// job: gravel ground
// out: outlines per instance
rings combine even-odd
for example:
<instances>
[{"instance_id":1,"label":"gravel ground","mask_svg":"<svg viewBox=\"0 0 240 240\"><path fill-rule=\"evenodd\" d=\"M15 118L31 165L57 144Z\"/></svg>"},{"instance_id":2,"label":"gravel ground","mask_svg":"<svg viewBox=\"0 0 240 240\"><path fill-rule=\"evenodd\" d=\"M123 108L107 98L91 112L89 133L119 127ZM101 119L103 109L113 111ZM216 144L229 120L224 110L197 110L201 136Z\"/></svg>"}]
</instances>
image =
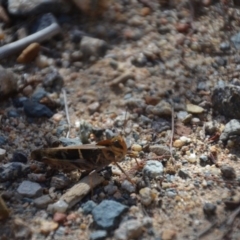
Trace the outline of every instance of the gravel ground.
<instances>
[{"instance_id":1,"label":"gravel ground","mask_svg":"<svg viewBox=\"0 0 240 240\"><path fill-rule=\"evenodd\" d=\"M132 239L191 240L196 239L217 240L240 239L240 223L238 215L240 208L240 169L239 160L240 114L238 110L240 65L240 9L237 1L194 0L190 1L124 0L91 2L82 0L80 6L61 1L51 1L55 4L68 4L61 8L51 7L51 14L42 9L16 12L11 4L2 3L2 11L7 10L6 16L0 12L0 57L2 66L0 70L0 194L0 216L1 222L0 239ZM34 149L71 145L92 144L119 135L123 136L131 155L127 154L120 164L127 174L128 178L114 164L103 172L90 174L75 170L67 173L48 167L49 160L35 161L31 155ZM40 41L40 37L27 49L31 42L14 51L17 40L24 39L49 25L54 27L54 34ZM6 52L4 46L15 41L15 45L10 45L11 52Z\"/></svg>"}]
</instances>

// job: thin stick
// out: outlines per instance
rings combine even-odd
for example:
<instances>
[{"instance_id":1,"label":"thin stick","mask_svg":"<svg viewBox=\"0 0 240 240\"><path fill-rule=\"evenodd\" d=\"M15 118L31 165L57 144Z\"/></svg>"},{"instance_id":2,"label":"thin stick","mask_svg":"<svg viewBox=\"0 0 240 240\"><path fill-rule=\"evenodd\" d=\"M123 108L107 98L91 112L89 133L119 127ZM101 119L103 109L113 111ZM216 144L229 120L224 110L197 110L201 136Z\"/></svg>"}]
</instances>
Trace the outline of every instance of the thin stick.
<instances>
[{"instance_id":1,"label":"thin stick","mask_svg":"<svg viewBox=\"0 0 240 240\"><path fill-rule=\"evenodd\" d=\"M70 133L71 127L69 115L68 111L67 98L65 89L62 89L63 94L64 98L64 103L66 115L67 120L68 124L68 131L66 137L67 138L68 138Z\"/></svg>"},{"instance_id":2,"label":"thin stick","mask_svg":"<svg viewBox=\"0 0 240 240\"><path fill-rule=\"evenodd\" d=\"M171 110L172 114L171 121L171 126L172 130L171 132L170 147L170 151L171 157L173 160L173 155L172 151L173 153L172 148L173 144L174 130L174 109L172 106Z\"/></svg>"},{"instance_id":3,"label":"thin stick","mask_svg":"<svg viewBox=\"0 0 240 240\"><path fill-rule=\"evenodd\" d=\"M5 58L9 56L17 53L21 51L25 48L32 43L37 42L39 43L51 38L52 37L57 34L61 32L61 30L57 22L53 22L51 25L39 31L24 38L19 40L12 43L7 44L1 47L0 48L0 60Z\"/></svg>"},{"instance_id":4,"label":"thin stick","mask_svg":"<svg viewBox=\"0 0 240 240\"><path fill-rule=\"evenodd\" d=\"M217 222L216 220L215 222L214 222L204 230L198 235L198 239L199 239L206 235L212 228L216 226Z\"/></svg>"}]
</instances>

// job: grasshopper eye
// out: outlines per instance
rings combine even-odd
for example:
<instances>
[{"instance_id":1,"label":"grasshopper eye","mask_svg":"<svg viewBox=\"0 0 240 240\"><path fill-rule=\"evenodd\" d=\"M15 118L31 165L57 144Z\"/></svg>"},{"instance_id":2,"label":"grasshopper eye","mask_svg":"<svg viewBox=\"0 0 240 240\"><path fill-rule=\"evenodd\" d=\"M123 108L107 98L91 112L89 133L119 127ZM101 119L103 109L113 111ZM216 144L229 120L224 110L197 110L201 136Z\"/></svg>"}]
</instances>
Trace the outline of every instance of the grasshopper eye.
<instances>
[{"instance_id":1,"label":"grasshopper eye","mask_svg":"<svg viewBox=\"0 0 240 240\"><path fill-rule=\"evenodd\" d=\"M123 149L123 147L118 140L113 142L113 146L117 148Z\"/></svg>"}]
</instances>

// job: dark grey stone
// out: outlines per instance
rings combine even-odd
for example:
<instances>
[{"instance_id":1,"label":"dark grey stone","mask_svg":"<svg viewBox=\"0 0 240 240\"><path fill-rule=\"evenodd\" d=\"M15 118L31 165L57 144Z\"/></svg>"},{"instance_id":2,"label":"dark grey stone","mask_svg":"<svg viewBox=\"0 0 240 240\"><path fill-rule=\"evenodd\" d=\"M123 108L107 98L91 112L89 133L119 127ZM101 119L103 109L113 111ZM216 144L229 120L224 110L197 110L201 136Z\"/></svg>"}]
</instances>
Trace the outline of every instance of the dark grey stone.
<instances>
[{"instance_id":1,"label":"dark grey stone","mask_svg":"<svg viewBox=\"0 0 240 240\"><path fill-rule=\"evenodd\" d=\"M12 99L13 105L15 108L19 108L23 107L23 102L24 102L29 99L26 97L20 97L18 98L14 98Z\"/></svg>"},{"instance_id":2,"label":"dark grey stone","mask_svg":"<svg viewBox=\"0 0 240 240\"><path fill-rule=\"evenodd\" d=\"M47 74L43 81L43 85L46 90L50 92L60 92L63 86L63 79L61 75L56 71L52 71L54 72Z\"/></svg>"},{"instance_id":3,"label":"dark grey stone","mask_svg":"<svg viewBox=\"0 0 240 240\"><path fill-rule=\"evenodd\" d=\"M53 116L53 113L49 108L42 104L28 100L29 101L25 101L23 105L24 105L24 111L27 117L34 118L47 117L49 118Z\"/></svg>"},{"instance_id":4,"label":"dark grey stone","mask_svg":"<svg viewBox=\"0 0 240 240\"><path fill-rule=\"evenodd\" d=\"M26 154L22 151L17 151L13 153L13 156L12 159L9 161L14 162L27 163L28 160Z\"/></svg>"},{"instance_id":5,"label":"dark grey stone","mask_svg":"<svg viewBox=\"0 0 240 240\"><path fill-rule=\"evenodd\" d=\"M24 164L19 162L11 162L13 163L8 163L1 166L0 169L0 182L4 182L6 181L13 180L30 172L30 168L29 165Z\"/></svg>"},{"instance_id":6,"label":"dark grey stone","mask_svg":"<svg viewBox=\"0 0 240 240\"><path fill-rule=\"evenodd\" d=\"M240 98L240 87L238 86L233 85L229 84L230 85L225 85L217 86L213 91L212 98L213 110L218 112L226 117L233 118L240 118L240 110L239 106Z\"/></svg>"},{"instance_id":7,"label":"dark grey stone","mask_svg":"<svg viewBox=\"0 0 240 240\"><path fill-rule=\"evenodd\" d=\"M127 211L128 207L122 204L112 200L103 200L99 205L94 208L92 212L93 218L96 224L99 228L105 229L107 230L116 228L118 225L122 214Z\"/></svg>"},{"instance_id":8,"label":"dark grey stone","mask_svg":"<svg viewBox=\"0 0 240 240\"><path fill-rule=\"evenodd\" d=\"M221 167L221 173L223 178L228 179L235 179L236 177L236 173L234 168L230 166L224 165L222 166Z\"/></svg>"},{"instance_id":9,"label":"dark grey stone","mask_svg":"<svg viewBox=\"0 0 240 240\"><path fill-rule=\"evenodd\" d=\"M178 174L180 178L181 177L183 179L191 178L189 174L186 170L181 170L183 169L179 170Z\"/></svg>"},{"instance_id":10,"label":"dark grey stone","mask_svg":"<svg viewBox=\"0 0 240 240\"><path fill-rule=\"evenodd\" d=\"M0 136L0 146L6 144L7 142L7 140L4 136Z\"/></svg>"},{"instance_id":11,"label":"dark grey stone","mask_svg":"<svg viewBox=\"0 0 240 240\"><path fill-rule=\"evenodd\" d=\"M203 209L204 213L209 217L216 214L216 212L217 206L214 204L208 202L204 204Z\"/></svg>"}]
</instances>

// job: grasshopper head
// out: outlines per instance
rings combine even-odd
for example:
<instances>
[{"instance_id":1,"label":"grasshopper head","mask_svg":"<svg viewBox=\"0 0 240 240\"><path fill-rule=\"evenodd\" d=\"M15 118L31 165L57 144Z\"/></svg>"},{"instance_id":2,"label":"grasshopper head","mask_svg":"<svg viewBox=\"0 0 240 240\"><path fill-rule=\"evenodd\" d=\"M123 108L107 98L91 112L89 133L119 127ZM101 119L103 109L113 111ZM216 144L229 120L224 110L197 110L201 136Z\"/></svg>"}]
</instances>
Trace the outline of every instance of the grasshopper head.
<instances>
[{"instance_id":1,"label":"grasshopper head","mask_svg":"<svg viewBox=\"0 0 240 240\"><path fill-rule=\"evenodd\" d=\"M111 162L118 162L122 161L125 156L127 152L127 146L125 140L120 136L116 136L109 140L104 140L98 143L97 145L104 146L107 148L103 150L106 159L107 159Z\"/></svg>"},{"instance_id":2,"label":"grasshopper head","mask_svg":"<svg viewBox=\"0 0 240 240\"><path fill-rule=\"evenodd\" d=\"M111 139L111 149L114 153L115 157L115 159L118 163L118 161L122 161L125 156L127 152L127 146L125 141L122 136L118 136Z\"/></svg>"}]
</instances>

